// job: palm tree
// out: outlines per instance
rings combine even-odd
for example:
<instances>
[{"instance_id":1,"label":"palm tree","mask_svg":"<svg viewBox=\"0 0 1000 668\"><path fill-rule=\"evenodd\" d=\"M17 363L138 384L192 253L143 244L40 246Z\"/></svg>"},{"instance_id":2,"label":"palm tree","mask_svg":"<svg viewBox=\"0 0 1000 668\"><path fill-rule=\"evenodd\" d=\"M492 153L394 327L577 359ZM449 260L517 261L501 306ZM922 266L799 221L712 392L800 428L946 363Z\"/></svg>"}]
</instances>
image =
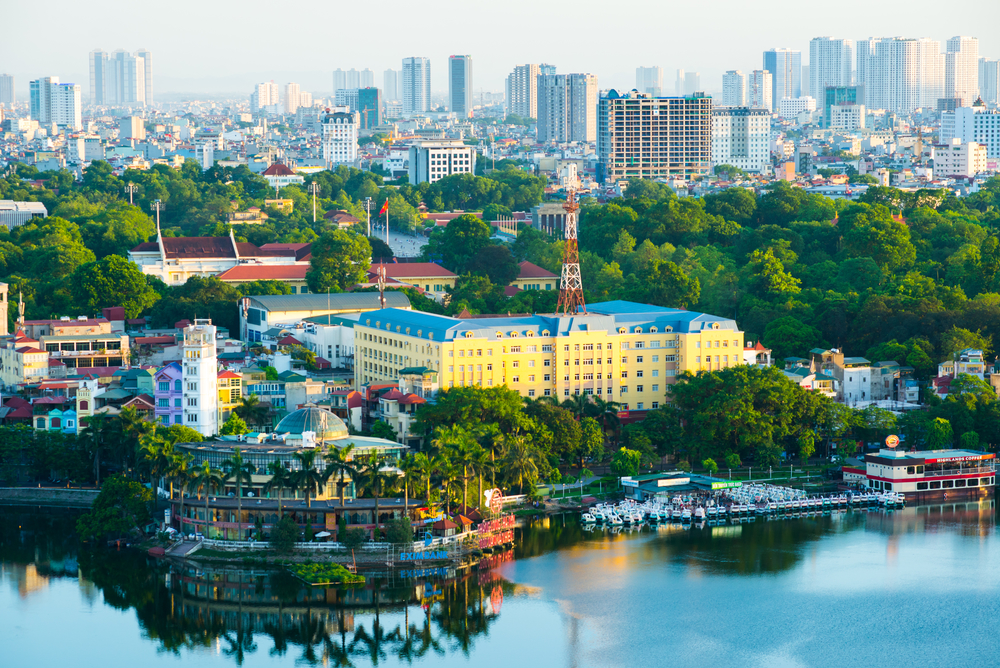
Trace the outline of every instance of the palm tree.
<instances>
[{"instance_id":1,"label":"palm tree","mask_svg":"<svg viewBox=\"0 0 1000 668\"><path fill-rule=\"evenodd\" d=\"M272 490L276 490L279 515L279 519L283 516L281 492L283 488L291 488L293 484L292 475L291 471L280 461L273 461L268 464L267 468L272 478L262 487L269 495Z\"/></svg>"},{"instance_id":2,"label":"palm tree","mask_svg":"<svg viewBox=\"0 0 1000 668\"><path fill-rule=\"evenodd\" d=\"M330 445L327 453L324 457L327 465L324 474L326 478L336 476L341 509L343 510L345 503L345 490L348 484L346 481L348 477L352 478L357 475L357 470L352 461L352 454L355 444L351 443L341 449L335 445Z\"/></svg>"},{"instance_id":3,"label":"palm tree","mask_svg":"<svg viewBox=\"0 0 1000 668\"><path fill-rule=\"evenodd\" d=\"M364 462L364 468L360 471L361 483L367 492L371 493L375 500L373 539L377 536L379 524L379 500L384 490L391 481L391 474L381 470L382 466L377 454L372 451Z\"/></svg>"},{"instance_id":4,"label":"palm tree","mask_svg":"<svg viewBox=\"0 0 1000 668\"><path fill-rule=\"evenodd\" d=\"M90 418L86 429L82 431L79 438L85 450L91 449L93 453L95 483L99 487L101 482L100 477L101 458L102 452L112 447L116 433L115 426L106 415L95 415Z\"/></svg>"},{"instance_id":5,"label":"palm tree","mask_svg":"<svg viewBox=\"0 0 1000 668\"><path fill-rule=\"evenodd\" d=\"M425 480L425 488L427 504L431 504L431 475L439 469L443 464L443 459L437 455L429 455L426 453L422 452L414 455L413 460L415 470L421 474Z\"/></svg>"},{"instance_id":6,"label":"palm tree","mask_svg":"<svg viewBox=\"0 0 1000 668\"><path fill-rule=\"evenodd\" d=\"M259 426L264 423L270 411L269 406L260 403L259 398L256 394L252 394L242 398L240 405L236 406L233 410L238 416L249 424Z\"/></svg>"},{"instance_id":7,"label":"palm tree","mask_svg":"<svg viewBox=\"0 0 1000 668\"><path fill-rule=\"evenodd\" d=\"M523 492L525 481L532 482L537 478L538 468L535 460L537 454L530 441L530 437L523 435L518 435L506 439L506 449L503 465L511 481L517 480L519 490Z\"/></svg>"},{"instance_id":8,"label":"palm tree","mask_svg":"<svg viewBox=\"0 0 1000 668\"><path fill-rule=\"evenodd\" d=\"M484 474L488 471L493 471L494 467L491 452L479 446L475 453L472 464L472 468L478 475L479 490L477 507L481 508L484 498L483 492L484 482Z\"/></svg>"},{"instance_id":9,"label":"palm tree","mask_svg":"<svg viewBox=\"0 0 1000 668\"><path fill-rule=\"evenodd\" d=\"M313 493L318 491L325 481L324 475L317 470L316 465L316 458L318 451L314 449L311 449L298 452L292 454L301 468L292 474L293 476L295 487L304 491L306 498L308 508L311 508L311 497Z\"/></svg>"},{"instance_id":10,"label":"palm tree","mask_svg":"<svg viewBox=\"0 0 1000 668\"><path fill-rule=\"evenodd\" d=\"M178 524L183 537L184 531L183 527L184 507L184 492L191 480L192 476L190 465L194 459L194 455L190 453L178 453L173 456L170 466L167 471L171 484L171 497L173 490L173 486L176 481L179 488L180 498L180 505L178 519Z\"/></svg>"},{"instance_id":11,"label":"palm tree","mask_svg":"<svg viewBox=\"0 0 1000 668\"><path fill-rule=\"evenodd\" d=\"M242 529L242 497L243 483L245 482L252 485L252 474L256 472L256 467L249 461L243 458L240 448L236 447L232 456L224 461L222 465L225 476L224 480L232 479L236 482L238 505L238 514L237 521L240 540L243 538Z\"/></svg>"},{"instance_id":12,"label":"palm tree","mask_svg":"<svg viewBox=\"0 0 1000 668\"><path fill-rule=\"evenodd\" d=\"M468 481L471 476L470 471L476 460L476 450L481 449L478 445L471 437L466 434L464 438L452 446L448 453L449 460L455 468L461 470L461 477L463 492L463 507L467 509L468 506L467 501Z\"/></svg>"},{"instance_id":13,"label":"palm tree","mask_svg":"<svg viewBox=\"0 0 1000 668\"><path fill-rule=\"evenodd\" d=\"M576 394L564 400L561 404L562 407L573 413L577 420L580 420L587 411L591 395L580 394Z\"/></svg>"},{"instance_id":14,"label":"palm tree","mask_svg":"<svg viewBox=\"0 0 1000 668\"><path fill-rule=\"evenodd\" d=\"M607 432L609 424L614 428L620 423L620 418L618 417L619 403L612 400L604 400L599 397L594 397L594 408L592 417L595 417L601 423L603 431Z\"/></svg>"},{"instance_id":15,"label":"palm tree","mask_svg":"<svg viewBox=\"0 0 1000 668\"><path fill-rule=\"evenodd\" d=\"M410 476L419 472L414 455L405 455L398 461L398 466L403 472L402 476L404 491L404 512L406 517L409 517L408 493L409 485L408 485Z\"/></svg>"},{"instance_id":16,"label":"palm tree","mask_svg":"<svg viewBox=\"0 0 1000 668\"><path fill-rule=\"evenodd\" d=\"M155 424L144 419L134 407L126 407L119 413L119 422L123 437L121 454L122 458L123 468L127 468L127 462L136 462L139 447L143 437L155 431Z\"/></svg>"},{"instance_id":17,"label":"palm tree","mask_svg":"<svg viewBox=\"0 0 1000 668\"><path fill-rule=\"evenodd\" d=\"M205 536L208 537L209 511L209 497L213 487L217 488L222 485L224 481L222 473L218 470L212 468L209 460L204 460L200 468L196 469L192 483L200 490L204 489L205 499Z\"/></svg>"}]
</instances>

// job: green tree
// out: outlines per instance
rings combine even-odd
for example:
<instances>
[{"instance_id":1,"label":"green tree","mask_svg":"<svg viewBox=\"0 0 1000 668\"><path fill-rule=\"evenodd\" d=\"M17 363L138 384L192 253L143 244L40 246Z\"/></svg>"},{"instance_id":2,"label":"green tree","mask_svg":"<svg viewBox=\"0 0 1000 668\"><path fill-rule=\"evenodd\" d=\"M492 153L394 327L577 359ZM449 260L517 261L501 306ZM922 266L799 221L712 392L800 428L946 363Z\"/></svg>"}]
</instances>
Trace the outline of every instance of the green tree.
<instances>
[{"instance_id":1,"label":"green tree","mask_svg":"<svg viewBox=\"0 0 1000 668\"><path fill-rule=\"evenodd\" d=\"M624 448L622 448L614 453L611 463L611 471L615 476L622 477L638 475L641 459L641 453L637 451Z\"/></svg>"},{"instance_id":2,"label":"green tree","mask_svg":"<svg viewBox=\"0 0 1000 668\"><path fill-rule=\"evenodd\" d=\"M249 429L244 421L237 413L233 412L227 419L220 430L220 434L224 436L231 435L240 435L248 433Z\"/></svg>"},{"instance_id":3,"label":"green tree","mask_svg":"<svg viewBox=\"0 0 1000 668\"><path fill-rule=\"evenodd\" d=\"M136 481L117 475L109 478L102 484L101 489L90 510L77 520L77 532L82 540L99 540L111 537L118 538L133 534L151 522L151 509L153 501L152 491Z\"/></svg>"},{"instance_id":4,"label":"green tree","mask_svg":"<svg viewBox=\"0 0 1000 668\"><path fill-rule=\"evenodd\" d=\"M282 499L281 493L283 489L294 489L295 483L292 473L285 465L283 461L273 461L268 464L267 470L270 475L270 479L264 484L263 491L269 495L272 491L277 493L277 502L279 518L283 518Z\"/></svg>"},{"instance_id":5,"label":"green tree","mask_svg":"<svg viewBox=\"0 0 1000 668\"><path fill-rule=\"evenodd\" d=\"M939 449L945 449L951 446L953 439L953 432L951 424L947 419L937 417L928 424L926 441L927 447L932 450Z\"/></svg>"},{"instance_id":6,"label":"green tree","mask_svg":"<svg viewBox=\"0 0 1000 668\"><path fill-rule=\"evenodd\" d=\"M310 291L314 293L335 292L342 292L363 281L371 262L372 250L366 237L339 230L331 230L324 233L312 246L312 258L306 278Z\"/></svg>"},{"instance_id":7,"label":"green tree","mask_svg":"<svg viewBox=\"0 0 1000 668\"><path fill-rule=\"evenodd\" d=\"M299 527L291 517L282 516L272 529L270 537L270 543L275 550L282 553L288 553L299 539L301 534Z\"/></svg>"},{"instance_id":8,"label":"green tree","mask_svg":"<svg viewBox=\"0 0 1000 668\"><path fill-rule=\"evenodd\" d=\"M388 542L399 545L407 545L412 543L414 538L412 525L410 521L407 517L400 517L388 521L386 525L386 536Z\"/></svg>"},{"instance_id":9,"label":"green tree","mask_svg":"<svg viewBox=\"0 0 1000 668\"><path fill-rule=\"evenodd\" d=\"M232 479L235 483L237 490L238 511L237 518L237 529L239 540L244 540L243 528L242 501L244 485L252 485L252 476L256 471L256 467L248 460L244 458L239 447L235 447L231 456L222 462L222 469L225 475L224 481Z\"/></svg>"},{"instance_id":10,"label":"green tree","mask_svg":"<svg viewBox=\"0 0 1000 668\"><path fill-rule=\"evenodd\" d=\"M729 452L725 454L725 460L727 467L731 469L738 468L743 465L739 454L735 452Z\"/></svg>"},{"instance_id":11,"label":"green tree","mask_svg":"<svg viewBox=\"0 0 1000 668\"><path fill-rule=\"evenodd\" d=\"M371 429L371 435L375 438L385 439L393 442L397 442L397 433L391 425L381 420L373 422Z\"/></svg>"},{"instance_id":12,"label":"green tree","mask_svg":"<svg viewBox=\"0 0 1000 668\"><path fill-rule=\"evenodd\" d=\"M702 467L709 472L710 475L714 476L718 471L718 466L714 459L708 458L702 461Z\"/></svg>"},{"instance_id":13,"label":"green tree","mask_svg":"<svg viewBox=\"0 0 1000 668\"><path fill-rule=\"evenodd\" d=\"M299 467L292 474L295 487L303 491L307 502L307 507L311 509L311 498L317 494L325 482L324 475L317 470L316 461L319 451L312 449L293 453L293 457Z\"/></svg>"},{"instance_id":14,"label":"green tree","mask_svg":"<svg viewBox=\"0 0 1000 668\"><path fill-rule=\"evenodd\" d=\"M581 470L585 467L587 460L600 461L604 453L604 432L599 422L594 417L583 417L580 421L580 433L579 446L576 451L576 458L580 463Z\"/></svg>"},{"instance_id":15,"label":"green tree","mask_svg":"<svg viewBox=\"0 0 1000 668\"><path fill-rule=\"evenodd\" d=\"M801 280L786 272L780 260L776 258L773 249L769 248L763 251L755 250L751 255L747 267L753 291L760 297L776 296L780 297L794 295L800 292Z\"/></svg>"},{"instance_id":16,"label":"green tree","mask_svg":"<svg viewBox=\"0 0 1000 668\"><path fill-rule=\"evenodd\" d=\"M798 438L798 444L799 454L803 464L807 466L809 458L815 453L815 435L811 429L807 429L802 432Z\"/></svg>"}]
</instances>

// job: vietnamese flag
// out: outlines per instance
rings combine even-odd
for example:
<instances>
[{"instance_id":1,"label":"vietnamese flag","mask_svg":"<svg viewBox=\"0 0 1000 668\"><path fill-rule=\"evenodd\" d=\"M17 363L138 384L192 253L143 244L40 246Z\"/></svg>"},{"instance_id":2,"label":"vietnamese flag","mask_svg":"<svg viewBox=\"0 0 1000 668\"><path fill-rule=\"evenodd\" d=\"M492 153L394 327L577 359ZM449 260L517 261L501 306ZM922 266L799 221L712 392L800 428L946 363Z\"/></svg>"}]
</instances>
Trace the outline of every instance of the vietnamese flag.
<instances>
[{"instance_id":1,"label":"vietnamese flag","mask_svg":"<svg viewBox=\"0 0 1000 668\"><path fill-rule=\"evenodd\" d=\"M388 210L388 199L386 199L383 204L380 210L379 215L387 214Z\"/></svg>"}]
</instances>

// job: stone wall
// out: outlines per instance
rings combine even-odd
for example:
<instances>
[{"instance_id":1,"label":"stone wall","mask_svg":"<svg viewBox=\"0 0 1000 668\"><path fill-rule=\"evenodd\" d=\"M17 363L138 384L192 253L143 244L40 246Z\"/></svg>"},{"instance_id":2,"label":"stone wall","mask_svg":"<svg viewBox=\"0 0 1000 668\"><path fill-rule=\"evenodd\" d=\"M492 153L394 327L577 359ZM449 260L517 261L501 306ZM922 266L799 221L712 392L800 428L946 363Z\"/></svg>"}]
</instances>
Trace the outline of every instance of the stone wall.
<instances>
[{"instance_id":1,"label":"stone wall","mask_svg":"<svg viewBox=\"0 0 1000 668\"><path fill-rule=\"evenodd\" d=\"M100 492L97 490L92 490L57 488L20 487L4 488L0 487L0 503L23 505L37 505L79 507L90 507Z\"/></svg>"}]
</instances>

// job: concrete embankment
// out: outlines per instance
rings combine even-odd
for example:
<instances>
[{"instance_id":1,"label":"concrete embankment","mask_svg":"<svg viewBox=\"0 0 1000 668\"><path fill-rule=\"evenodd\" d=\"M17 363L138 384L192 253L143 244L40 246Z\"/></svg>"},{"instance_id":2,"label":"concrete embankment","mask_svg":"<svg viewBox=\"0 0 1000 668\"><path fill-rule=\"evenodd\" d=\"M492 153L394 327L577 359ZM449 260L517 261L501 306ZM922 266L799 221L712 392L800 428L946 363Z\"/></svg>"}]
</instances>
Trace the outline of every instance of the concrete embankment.
<instances>
[{"instance_id":1,"label":"concrete embankment","mask_svg":"<svg viewBox=\"0 0 1000 668\"><path fill-rule=\"evenodd\" d=\"M0 504L17 505L34 505L87 508L91 507L100 490L68 489L62 488L12 487L14 488L0 488Z\"/></svg>"}]
</instances>

